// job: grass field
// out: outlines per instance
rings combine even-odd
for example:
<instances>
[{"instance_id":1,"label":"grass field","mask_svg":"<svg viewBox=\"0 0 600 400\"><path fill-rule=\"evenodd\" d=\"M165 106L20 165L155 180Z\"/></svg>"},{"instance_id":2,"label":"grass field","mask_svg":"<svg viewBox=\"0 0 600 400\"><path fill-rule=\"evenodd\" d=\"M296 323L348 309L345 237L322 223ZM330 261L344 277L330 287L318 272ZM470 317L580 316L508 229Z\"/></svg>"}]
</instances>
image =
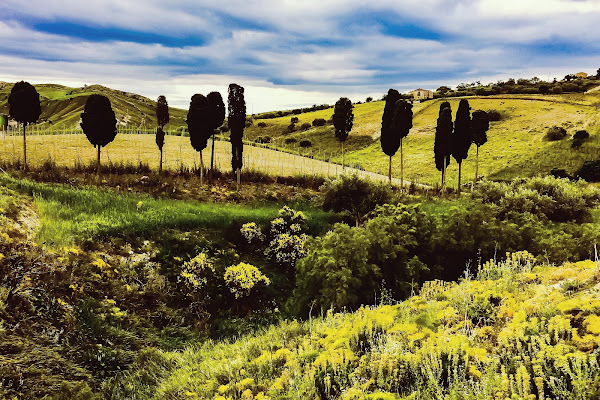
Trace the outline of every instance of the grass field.
<instances>
[{"instance_id":1,"label":"grass field","mask_svg":"<svg viewBox=\"0 0 600 400\"><path fill-rule=\"evenodd\" d=\"M40 243L59 246L99 236L150 234L165 229L224 229L237 220L252 221L264 223L276 217L280 204L241 205L208 203L166 199L155 199L147 195L124 195L95 188L78 189L63 185L46 184L0 175L0 182L4 187L33 197L40 219L40 224L36 239ZM332 214L311 208L304 210L308 217L308 223L312 230L318 233L330 218Z\"/></svg>"}]
</instances>

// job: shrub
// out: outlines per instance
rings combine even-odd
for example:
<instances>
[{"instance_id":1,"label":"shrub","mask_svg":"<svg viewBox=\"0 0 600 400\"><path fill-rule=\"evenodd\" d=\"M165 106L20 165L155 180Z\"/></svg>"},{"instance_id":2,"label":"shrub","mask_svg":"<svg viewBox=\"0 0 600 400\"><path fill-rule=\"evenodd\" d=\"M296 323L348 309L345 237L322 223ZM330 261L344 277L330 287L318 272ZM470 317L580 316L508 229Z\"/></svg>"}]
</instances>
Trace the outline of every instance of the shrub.
<instances>
[{"instance_id":1,"label":"shrub","mask_svg":"<svg viewBox=\"0 0 600 400\"><path fill-rule=\"evenodd\" d=\"M269 136L259 136L256 140L255 138L255 142L258 143L262 144L271 143L271 137Z\"/></svg>"},{"instance_id":2,"label":"shrub","mask_svg":"<svg viewBox=\"0 0 600 400\"><path fill-rule=\"evenodd\" d=\"M294 124L299 122L299 118L297 117L291 117L291 123Z\"/></svg>"},{"instance_id":3,"label":"shrub","mask_svg":"<svg viewBox=\"0 0 600 400\"><path fill-rule=\"evenodd\" d=\"M302 123L300 127L300 130L304 130L303 131L307 130L311 128L311 124L307 122L303 123Z\"/></svg>"},{"instance_id":4,"label":"shrub","mask_svg":"<svg viewBox=\"0 0 600 400\"><path fill-rule=\"evenodd\" d=\"M502 114L497 110L493 109L491 109L487 111L489 121L501 121L503 118Z\"/></svg>"},{"instance_id":5,"label":"shrub","mask_svg":"<svg viewBox=\"0 0 600 400\"><path fill-rule=\"evenodd\" d=\"M579 147L590 137L589 133L585 130L578 130L573 136L571 146L573 148Z\"/></svg>"},{"instance_id":6,"label":"shrub","mask_svg":"<svg viewBox=\"0 0 600 400\"><path fill-rule=\"evenodd\" d=\"M317 127L318 126L324 126L326 124L326 120L322 118L317 118L313 120L312 125L313 126Z\"/></svg>"},{"instance_id":7,"label":"shrub","mask_svg":"<svg viewBox=\"0 0 600 400\"><path fill-rule=\"evenodd\" d=\"M291 133L295 131L296 129L296 125L293 123L292 123L287 126L287 132Z\"/></svg>"},{"instance_id":8,"label":"shrub","mask_svg":"<svg viewBox=\"0 0 600 400\"><path fill-rule=\"evenodd\" d=\"M552 91L553 94L562 94L563 92L563 90L560 85L559 87L558 85L556 86L554 86L551 91Z\"/></svg>"},{"instance_id":9,"label":"shrub","mask_svg":"<svg viewBox=\"0 0 600 400\"><path fill-rule=\"evenodd\" d=\"M554 126L549 128L545 136L547 140L551 141L555 141L564 139L567 135L567 131L564 128L560 127Z\"/></svg>"},{"instance_id":10,"label":"shrub","mask_svg":"<svg viewBox=\"0 0 600 400\"><path fill-rule=\"evenodd\" d=\"M301 142L300 140L299 146L303 148L307 148L312 146L311 142L308 140L302 140Z\"/></svg>"},{"instance_id":11,"label":"shrub","mask_svg":"<svg viewBox=\"0 0 600 400\"><path fill-rule=\"evenodd\" d=\"M306 255L305 247L304 246L307 238L306 231L307 230L306 219L303 213L284 206L279 212L279 217L271 221L270 236L270 240L269 245L264 253L268 260L272 262L289 274L293 274L296 262L298 260Z\"/></svg>"},{"instance_id":12,"label":"shrub","mask_svg":"<svg viewBox=\"0 0 600 400\"><path fill-rule=\"evenodd\" d=\"M268 126L267 125L265 122L261 121L262 122L258 122L257 126L260 128L264 128Z\"/></svg>"},{"instance_id":13,"label":"shrub","mask_svg":"<svg viewBox=\"0 0 600 400\"><path fill-rule=\"evenodd\" d=\"M286 143L284 144L289 144L296 143L297 141L297 139L295 138L286 138L284 142Z\"/></svg>"},{"instance_id":14,"label":"shrub","mask_svg":"<svg viewBox=\"0 0 600 400\"><path fill-rule=\"evenodd\" d=\"M269 278L262 274L259 269L249 264L242 262L237 265L231 266L225 270L224 279L231 292L235 295L236 298L245 297L249 295L257 286L262 285L268 286L270 282Z\"/></svg>"},{"instance_id":15,"label":"shrub","mask_svg":"<svg viewBox=\"0 0 600 400\"><path fill-rule=\"evenodd\" d=\"M308 239L307 243L308 255L299 261L296 274L297 285L290 303L296 314L305 315L309 305L313 300L317 309L326 309L331 307L338 310L344 307L354 308L372 302L380 273L379 268L368 261L368 249L371 243L366 231L361 228L351 228L344 224L336 224L332 230L322 237Z\"/></svg>"},{"instance_id":16,"label":"shrub","mask_svg":"<svg viewBox=\"0 0 600 400\"><path fill-rule=\"evenodd\" d=\"M575 174L576 177L583 179L589 182L600 182L600 159L595 161L586 161L582 166Z\"/></svg>"},{"instance_id":17,"label":"shrub","mask_svg":"<svg viewBox=\"0 0 600 400\"><path fill-rule=\"evenodd\" d=\"M571 178L567 171L565 169L555 168L550 171L550 175L556 178L569 179Z\"/></svg>"},{"instance_id":18,"label":"shrub","mask_svg":"<svg viewBox=\"0 0 600 400\"><path fill-rule=\"evenodd\" d=\"M538 216L542 215L553 221L582 221L589 217L592 208L600 204L600 191L587 185L583 182L573 182L563 179L558 179L551 176L540 178L516 179L509 184L482 181L472 193L472 198L480 200L485 203L495 204L500 207L499 214L504 215L511 213L522 213L527 212Z\"/></svg>"},{"instance_id":19,"label":"shrub","mask_svg":"<svg viewBox=\"0 0 600 400\"><path fill-rule=\"evenodd\" d=\"M381 205L387 203L391 200L391 191L388 185L381 183L375 183L369 180L362 179L356 174L349 175L341 175L337 178L328 180L320 189L323 194L323 207L326 211L330 210L347 213L355 220L357 226L364 219L365 215L374 209L377 205Z\"/></svg>"}]
</instances>

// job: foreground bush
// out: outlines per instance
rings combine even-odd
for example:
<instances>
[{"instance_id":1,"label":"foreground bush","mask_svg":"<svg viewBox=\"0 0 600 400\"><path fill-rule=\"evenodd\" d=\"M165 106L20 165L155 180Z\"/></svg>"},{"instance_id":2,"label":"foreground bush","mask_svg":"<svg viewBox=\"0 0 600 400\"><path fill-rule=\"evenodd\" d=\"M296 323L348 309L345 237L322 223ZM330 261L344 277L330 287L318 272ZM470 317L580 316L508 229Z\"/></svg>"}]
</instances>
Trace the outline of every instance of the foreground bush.
<instances>
[{"instance_id":1,"label":"foreground bush","mask_svg":"<svg viewBox=\"0 0 600 400\"><path fill-rule=\"evenodd\" d=\"M545 136L547 140L551 141L555 141L564 139L567 135L567 132L564 128L560 127L554 126L550 128L549 128Z\"/></svg>"}]
</instances>

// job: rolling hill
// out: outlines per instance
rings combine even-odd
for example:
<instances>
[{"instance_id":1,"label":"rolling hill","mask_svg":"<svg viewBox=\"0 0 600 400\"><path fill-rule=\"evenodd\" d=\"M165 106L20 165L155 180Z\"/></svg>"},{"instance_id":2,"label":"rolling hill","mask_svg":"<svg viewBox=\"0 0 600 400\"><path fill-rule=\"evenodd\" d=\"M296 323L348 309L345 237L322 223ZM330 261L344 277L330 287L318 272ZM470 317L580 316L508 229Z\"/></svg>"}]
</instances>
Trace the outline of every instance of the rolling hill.
<instances>
[{"instance_id":1,"label":"rolling hill","mask_svg":"<svg viewBox=\"0 0 600 400\"><path fill-rule=\"evenodd\" d=\"M113 109L120 124L132 126L151 127L156 126L155 107L156 101L137 94L112 89L99 85L93 85L80 88L73 88L56 84L40 84L35 86L40 96L42 111L40 118L42 126L67 128L78 127L80 115L83 110L88 96L94 93L103 94L110 99ZM8 114L8 97L12 88L13 83L0 82L0 113ZM184 126L187 111L170 107L170 128Z\"/></svg>"}]
</instances>

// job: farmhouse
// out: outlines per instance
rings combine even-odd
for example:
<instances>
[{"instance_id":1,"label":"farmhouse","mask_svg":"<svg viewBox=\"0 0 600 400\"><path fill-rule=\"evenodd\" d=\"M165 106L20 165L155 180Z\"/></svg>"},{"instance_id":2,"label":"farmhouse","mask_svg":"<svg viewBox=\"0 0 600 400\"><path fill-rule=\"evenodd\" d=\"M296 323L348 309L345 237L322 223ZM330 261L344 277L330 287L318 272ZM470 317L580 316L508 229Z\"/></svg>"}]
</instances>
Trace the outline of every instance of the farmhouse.
<instances>
[{"instance_id":1,"label":"farmhouse","mask_svg":"<svg viewBox=\"0 0 600 400\"><path fill-rule=\"evenodd\" d=\"M433 91L420 88L415 90L408 92L408 94L412 95L415 100L420 100L433 98Z\"/></svg>"}]
</instances>

